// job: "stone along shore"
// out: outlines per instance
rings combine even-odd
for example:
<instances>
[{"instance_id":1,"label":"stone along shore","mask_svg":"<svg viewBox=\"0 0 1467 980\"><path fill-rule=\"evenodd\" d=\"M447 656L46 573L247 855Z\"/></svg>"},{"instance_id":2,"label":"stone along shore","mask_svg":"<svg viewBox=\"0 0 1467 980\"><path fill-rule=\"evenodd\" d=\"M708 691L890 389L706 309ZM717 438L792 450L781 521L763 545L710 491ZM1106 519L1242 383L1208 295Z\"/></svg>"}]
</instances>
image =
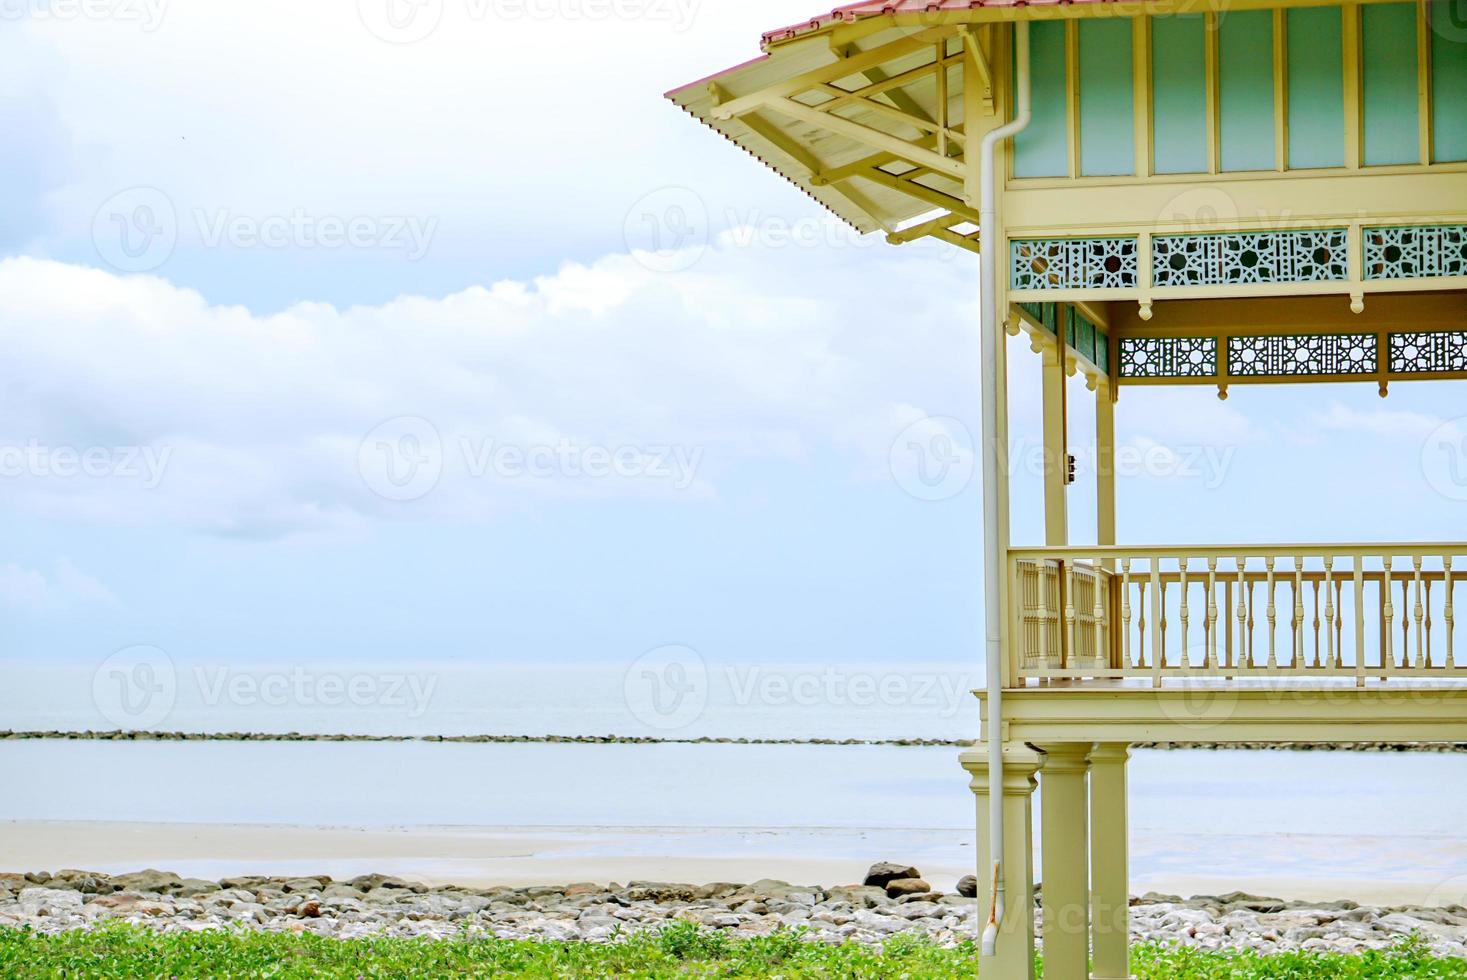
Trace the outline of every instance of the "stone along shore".
<instances>
[{"instance_id":1,"label":"stone along shore","mask_svg":"<svg viewBox=\"0 0 1467 980\"><path fill-rule=\"evenodd\" d=\"M90 872L0 874L0 928L30 928L50 934L119 920L166 932L238 928L276 932L306 932L337 938L373 936L448 938L466 933L513 939L602 942L683 920L738 936L762 936L778 929L804 929L809 941L879 943L898 933L915 933L947 946L975 937L980 915L973 897L935 892L911 866L874 865L863 884L832 887L798 886L774 880L701 885L643 882L514 888L432 887L377 874L337 882L327 876L283 877L241 876L211 881L151 870L114 876ZM1467 909L1361 907L1351 902L1317 903L1288 902L1238 893L1189 899L1151 894L1131 900L1132 942L1178 943L1205 949L1314 950L1345 953L1387 948L1416 933L1437 956L1467 956ZM959 883L959 892L973 893L972 877Z\"/></svg>"}]
</instances>

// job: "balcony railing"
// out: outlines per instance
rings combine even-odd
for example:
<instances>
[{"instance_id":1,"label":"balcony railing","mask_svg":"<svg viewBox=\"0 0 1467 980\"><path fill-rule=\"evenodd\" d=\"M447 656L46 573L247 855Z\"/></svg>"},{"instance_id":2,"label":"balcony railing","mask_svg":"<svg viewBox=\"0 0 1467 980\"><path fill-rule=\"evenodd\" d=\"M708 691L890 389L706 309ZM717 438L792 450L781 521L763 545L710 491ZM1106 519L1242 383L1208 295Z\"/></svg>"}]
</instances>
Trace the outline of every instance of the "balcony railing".
<instances>
[{"instance_id":1,"label":"balcony railing","mask_svg":"<svg viewBox=\"0 0 1467 980\"><path fill-rule=\"evenodd\" d=\"M1398 678L1467 680L1467 651L1456 644L1455 580L1467 570L1467 544L1335 544L1328 545L1017 548L1009 550L1011 612L1008 675L1011 686L1037 680L1149 679L1156 687L1173 680L1213 678L1270 678L1278 680L1353 678L1357 685Z\"/></svg>"}]
</instances>

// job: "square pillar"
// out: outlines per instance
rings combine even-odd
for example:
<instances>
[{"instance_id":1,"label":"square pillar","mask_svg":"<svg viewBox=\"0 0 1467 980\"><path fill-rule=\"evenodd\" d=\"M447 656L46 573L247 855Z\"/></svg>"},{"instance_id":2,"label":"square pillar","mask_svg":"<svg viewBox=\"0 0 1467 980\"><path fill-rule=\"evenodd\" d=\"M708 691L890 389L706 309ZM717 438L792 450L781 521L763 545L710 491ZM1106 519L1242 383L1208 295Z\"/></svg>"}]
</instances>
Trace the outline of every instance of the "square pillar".
<instances>
[{"instance_id":1,"label":"square pillar","mask_svg":"<svg viewBox=\"0 0 1467 980\"><path fill-rule=\"evenodd\" d=\"M1050 546L1064 546L1069 543L1067 501L1068 446L1067 425L1067 376L1062 341L1051 342L1042 347L1042 379L1044 458L1045 543Z\"/></svg>"},{"instance_id":2,"label":"square pillar","mask_svg":"<svg viewBox=\"0 0 1467 980\"><path fill-rule=\"evenodd\" d=\"M1034 882L1032 841L1033 827L1032 800L1036 785L1035 773L1044 765L1044 755L1024 745L1005 749L1003 782L1004 816L1005 911L993 957L980 957L980 977L1004 980L1035 980ZM972 750L961 754L960 762L971 775L970 786L975 796L978 831L977 866L974 872L977 880L978 939L986 926L992 905L993 853L989 827L990 784L987 748L981 743Z\"/></svg>"},{"instance_id":3,"label":"square pillar","mask_svg":"<svg viewBox=\"0 0 1467 980\"><path fill-rule=\"evenodd\" d=\"M1116 483L1115 460L1115 399L1111 382L1103 379L1096 386L1096 470L1097 492L1097 545L1114 545L1116 541Z\"/></svg>"},{"instance_id":4,"label":"square pillar","mask_svg":"<svg viewBox=\"0 0 1467 980\"><path fill-rule=\"evenodd\" d=\"M1127 743L1099 743L1090 754L1091 908L1093 958L1092 980L1129 980L1129 915L1127 762L1131 754Z\"/></svg>"},{"instance_id":5,"label":"square pillar","mask_svg":"<svg viewBox=\"0 0 1467 980\"><path fill-rule=\"evenodd\" d=\"M1047 755L1042 769L1041 832L1043 890L1042 898L1045 980L1087 980L1089 975L1090 915L1089 878L1089 835L1090 831L1087 778L1092 743L1059 743L1038 746Z\"/></svg>"}]
</instances>

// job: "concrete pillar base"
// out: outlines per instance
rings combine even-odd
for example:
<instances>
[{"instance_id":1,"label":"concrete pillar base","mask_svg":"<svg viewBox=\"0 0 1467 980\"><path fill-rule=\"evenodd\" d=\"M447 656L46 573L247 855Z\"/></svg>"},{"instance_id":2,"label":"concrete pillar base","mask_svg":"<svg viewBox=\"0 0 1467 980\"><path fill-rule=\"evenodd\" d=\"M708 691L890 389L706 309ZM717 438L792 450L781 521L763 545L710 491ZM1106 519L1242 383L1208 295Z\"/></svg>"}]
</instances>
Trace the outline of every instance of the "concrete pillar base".
<instances>
[{"instance_id":1,"label":"concrete pillar base","mask_svg":"<svg viewBox=\"0 0 1467 980\"><path fill-rule=\"evenodd\" d=\"M1034 775L1045 765L1045 755L1024 745L1004 749L1003 787L1005 824L1005 871L1006 913L1000 929L995 956L980 959L980 976L1005 980L1034 979L1035 971L1034 884L1032 845L1033 822L1032 799L1037 783ZM977 904L980 937L992 904L993 855L989 831L990 784L987 747L981 743L972 750L961 754L960 762L971 775L971 788L975 796L978 831L977 868Z\"/></svg>"}]
</instances>

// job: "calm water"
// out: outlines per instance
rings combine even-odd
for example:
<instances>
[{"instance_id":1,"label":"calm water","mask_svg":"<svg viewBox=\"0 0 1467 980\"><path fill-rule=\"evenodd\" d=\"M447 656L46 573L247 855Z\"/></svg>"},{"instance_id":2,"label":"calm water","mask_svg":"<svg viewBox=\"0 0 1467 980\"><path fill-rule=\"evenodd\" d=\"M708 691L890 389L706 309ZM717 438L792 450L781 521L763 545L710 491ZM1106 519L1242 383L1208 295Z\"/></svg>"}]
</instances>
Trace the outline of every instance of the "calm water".
<instances>
[{"instance_id":1,"label":"calm water","mask_svg":"<svg viewBox=\"0 0 1467 980\"><path fill-rule=\"evenodd\" d=\"M953 749L791 746L609 746L400 743L170 743L0 742L0 781L26 790L0 799L0 819L292 824L383 827L440 826L593 828L666 828L697 833L747 827L784 834L802 848L827 853L859 845L861 855L926 854L961 864L971 853L973 804ZM1133 874L1138 882L1167 881L1199 874L1331 880L1429 881L1467 873L1467 756L1249 752L1136 752L1132 767Z\"/></svg>"},{"instance_id":2,"label":"calm water","mask_svg":"<svg viewBox=\"0 0 1467 980\"><path fill-rule=\"evenodd\" d=\"M979 726L977 704L970 691L984 683L979 671L946 665L769 666L723 665L674 648L668 653L625 664L552 667L406 663L222 664L158 657L111 663L47 665L0 661L0 728L81 730L126 729L377 734L605 734L681 737L715 736L795 738L972 738Z\"/></svg>"},{"instance_id":3,"label":"calm water","mask_svg":"<svg viewBox=\"0 0 1467 980\"><path fill-rule=\"evenodd\" d=\"M382 743L135 743L10 741L0 747L0 820L77 820L369 827L671 828L667 849L723 851L751 838L719 829L757 828L771 846L793 852L930 859L963 867L971 855L973 803L953 748ZM456 665L336 665L231 667L177 662L86 665L0 665L0 728L230 730L384 734L608 734L698 737L972 738L979 726L970 690L977 673L948 667L730 668L673 654L617 666L473 668ZM1131 766L1133 877L1138 883L1175 881L1195 874L1343 883L1467 879L1467 755L1138 751ZM117 700L134 680L159 697Z\"/></svg>"}]
</instances>

